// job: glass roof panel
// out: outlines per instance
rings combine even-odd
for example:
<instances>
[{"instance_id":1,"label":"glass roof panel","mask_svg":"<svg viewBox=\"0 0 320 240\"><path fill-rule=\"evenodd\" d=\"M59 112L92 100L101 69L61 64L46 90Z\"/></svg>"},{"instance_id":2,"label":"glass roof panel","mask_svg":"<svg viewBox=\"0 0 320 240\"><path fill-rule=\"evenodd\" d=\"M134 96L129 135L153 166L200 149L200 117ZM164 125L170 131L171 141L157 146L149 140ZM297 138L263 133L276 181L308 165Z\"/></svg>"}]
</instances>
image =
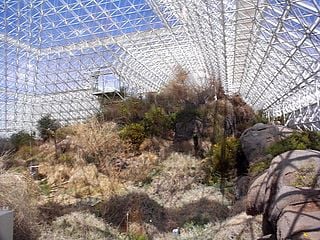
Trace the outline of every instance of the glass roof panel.
<instances>
[{"instance_id":1,"label":"glass roof panel","mask_svg":"<svg viewBox=\"0 0 320 240\"><path fill-rule=\"evenodd\" d=\"M95 79L115 81L129 87L137 94L149 91L158 91L175 73L177 66L182 67L200 83L213 78L221 81L227 93L239 93L256 109L262 108L269 113L290 113L303 105L314 104L317 99L313 90L319 86L320 32L320 6L317 0L177 0L24 0L1 0L0 7L0 100L4 105L0 108L0 130L13 131L26 127L31 129L37 119L46 113L51 113L61 121L70 122L84 119L94 113L98 107L96 99L92 93Z\"/></svg>"}]
</instances>

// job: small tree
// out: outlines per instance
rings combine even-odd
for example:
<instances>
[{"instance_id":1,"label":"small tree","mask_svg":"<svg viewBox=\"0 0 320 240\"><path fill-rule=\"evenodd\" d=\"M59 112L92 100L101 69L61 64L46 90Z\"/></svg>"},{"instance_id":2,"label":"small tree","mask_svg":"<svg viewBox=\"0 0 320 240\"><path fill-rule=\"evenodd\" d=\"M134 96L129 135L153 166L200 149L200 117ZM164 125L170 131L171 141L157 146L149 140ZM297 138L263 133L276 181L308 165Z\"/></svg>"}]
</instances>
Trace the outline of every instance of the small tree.
<instances>
[{"instance_id":1,"label":"small tree","mask_svg":"<svg viewBox=\"0 0 320 240\"><path fill-rule=\"evenodd\" d=\"M21 131L17 133L11 135L10 140L11 144L12 144L15 150L19 150L20 147L25 146L29 146L29 145L34 143L34 139L32 135L24 131Z\"/></svg>"},{"instance_id":2,"label":"small tree","mask_svg":"<svg viewBox=\"0 0 320 240\"><path fill-rule=\"evenodd\" d=\"M37 128L40 134L40 137L45 141L46 141L51 138L55 138L55 134L56 130L60 128L61 126L58 120L52 118L50 114L46 115L37 121Z\"/></svg>"},{"instance_id":3,"label":"small tree","mask_svg":"<svg viewBox=\"0 0 320 240\"><path fill-rule=\"evenodd\" d=\"M125 140L128 140L130 143L135 145L138 146L142 143L146 136L145 135L145 130L143 125L138 123L132 123L130 124L125 126L120 132L120 137Z\"/></svg>"},{"instance_id":4,"label":"small tree","mask_svg":"<svg viewBox=\"0 0 320 240\"><path fill-rule=\"evenodd\" d=\"M143 121L145 131L148 135L153 136L166 137L171 129L173 130L173 120L171 116L165 113L164 109L163 109L159 107L152 107L147 113L146 111Z\"/></svg>"}]
</instances>

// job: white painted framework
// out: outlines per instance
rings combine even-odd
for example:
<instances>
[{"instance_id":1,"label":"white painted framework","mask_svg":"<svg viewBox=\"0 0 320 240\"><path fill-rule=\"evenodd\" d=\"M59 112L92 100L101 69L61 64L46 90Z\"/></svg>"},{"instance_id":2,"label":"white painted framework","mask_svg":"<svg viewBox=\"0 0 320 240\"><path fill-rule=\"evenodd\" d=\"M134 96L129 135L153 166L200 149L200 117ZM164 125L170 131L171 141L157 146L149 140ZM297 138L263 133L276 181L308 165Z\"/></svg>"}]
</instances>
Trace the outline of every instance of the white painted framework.
<instances>
[{"instance_id":1,"label":"white painted framework","mask_svg":"<svg viewBox=\"0 0 320 240\"><path fill-rule=\"evenodd\" d=\"M65 123L82 120L96 113L98 109L97 99L92 93L98 90L93 86L105 85L119 87L119 82L128 87L131 92L138 93L149 91L157 91L170 79L174 76L177 66L181 66L200 82L213 78L221 81L227 93L240 93L248 103L256 109L262 109L271 116L287 115L289 125L306 126L319 131L320 23L320 0L1 0L0 5L0 130L8 134L22 129L31 130L40 117L48 113Z\"/></svg>"}]
</instances>

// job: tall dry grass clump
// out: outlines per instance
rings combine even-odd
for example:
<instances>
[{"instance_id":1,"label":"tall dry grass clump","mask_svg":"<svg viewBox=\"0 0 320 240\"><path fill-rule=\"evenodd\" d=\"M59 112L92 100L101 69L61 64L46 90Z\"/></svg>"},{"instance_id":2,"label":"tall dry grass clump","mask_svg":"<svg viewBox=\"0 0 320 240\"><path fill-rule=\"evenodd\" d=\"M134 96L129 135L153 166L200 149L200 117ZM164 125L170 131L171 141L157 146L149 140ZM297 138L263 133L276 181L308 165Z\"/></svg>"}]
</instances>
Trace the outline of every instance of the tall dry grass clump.
<instances>
[{"instance_id":1,"label":"tall dry grass clump","mask_svg":"<svg viewBox=\"0 0 320 240\"><path fill-rule=\"evenodd\" d=\"M83 211L76 211L62 216L55 219L49 226L45 226L41 234L40 240L54 239L55 240L84 240L82 239L91 240L108 240L119 239L116 235L118 234L115 229L113 229L101 219L90 213Z\"/></svg>"},{"instance_id":2,"label":"tall dry grass clump","mask_svg":"<svg viewBox=\"0 0 320 240\"><path fill-rule=\"evenodd\" d=\"M4 172L0 174L0 207L7 207L14 211L14 239L24 240L24 239L28 240L37 239L39 233L38 222L38 213L36 205L38 193L37 188L33 182L32 179L24 175L19 174L15 173Z\"/></svg>"},{"instance_id":3,"label":"tall dry grass clump","mask_svg":"<svg viewBox=\"0 0 320 240\"><path fill-rule=\"evenodd\" d=\"M94 119L84 124L80 124L73 127L74 135L72 136L72 140L77 147L78 145L81 158L88 163L94 163L99 169L101 171L109 175L108 169L111 167L112 163L118 159L124 158L129 152L131 150L131 146L120 139L116 123L110 122L100 123Z\"/></svg>"},{"instance_id":4,"label":"tall dry grass clump","mask_svg":"<svg viewBox=\"0 0 320 240\"><path fill-rule=\"evenodd\" d=\"M161 199L162 199L167 203L176 201L175 196L180 193L184 193L193 188L197 185L201 183L204 177L204 173L201 168L201 164L199 164L199 160L195 158L190 156L177 153L172 153L161 165L161 172L152 178L151 187L156 194L161 195Z\"/></svg>"}]
</instances>

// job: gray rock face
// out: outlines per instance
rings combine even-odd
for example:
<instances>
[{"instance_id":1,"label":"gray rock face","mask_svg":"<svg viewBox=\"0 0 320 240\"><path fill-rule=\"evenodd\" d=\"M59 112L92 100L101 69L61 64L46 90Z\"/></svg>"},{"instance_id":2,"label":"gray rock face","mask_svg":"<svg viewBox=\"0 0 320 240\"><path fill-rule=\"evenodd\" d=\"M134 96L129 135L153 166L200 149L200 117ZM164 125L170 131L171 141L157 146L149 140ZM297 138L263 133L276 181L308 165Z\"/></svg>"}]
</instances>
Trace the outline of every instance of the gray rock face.
<instances>
[{"instance_id":1,"label":"gray rock face","mask_svg":"<svg viewBox=\"0 0 320 240\"><path fill-rule=\"evenodd\" d=\"M200 119L195 118L197 119L192 119L189 121L184 121L176 123L175 129L174 146L174 147L176 151L187 152L194 152L196 156L197 155L201 152L202 148L203 125L203 124Z\"/></svg>"},{"instance_id":2,"label":"gray rock face","mask_svg":"<svg viewBox=\"0 0 320 240\"><path fill-rule=\"evenodd\" d=\"M175 136L174 141L178 142L180 141L191 140L194 135L198 135L201 136L203 132L203 125L200 119L193 119L189 121L177 122L175 128Z\"/></svg>"},{"instance_id":3,"label":"gray rock face","mask_svg":"<svg viewBox=\"0 0 320 240\"><path fill-rule=\"evenodd\" d=\"M248 176L239 176L236 181L235 186L235 195L237 201L247 194L248 188L250 181L250 177Z\"/></svg>"},{"instance_id":4,"label":"gray rock face","mask_svg":"<svg viewBox=\"0 0 320 240\"><path fill-rule=\"evenodd\" d=\"M311 239L320 239L320 152L311 150L296 150L281 154L273 159L269 168L265 173L256 179L250 187L247 198L247 203L246 207L247 213L251 215L264 214L264 221L268 227L263 230L267 234L270 230L277 235L277 239L309 239L300 234L304 233L314 238Z\"/></svg>"},{"instance_id":5,"label":"gray rock face","mask_svg":"<svg viewBox=\"0 0 320 240\"><path fill-rule=\"evenodd\" d=\"M320 224L319 226L320 221L319 218L320 214L319 203L312 202L308 203L304 203L295 205L291 205L283 209L282 214L279 218L277 225L277 239L320 239Z\"/></svg>"},{"instance_id":6,"label":"gray rock face","mask_svg":"<svg viewBox=\"0 0 320 240\"><path fill-rule=\"evenodd\" d=\"M247 196L246 207L246 211L248 215L252 215L254 216L263 213L266 188L267 172L265 172L257 178L251 185L248 191Z\"/></svg>"},{"instance_id":7,"label":"gray rock face","mask_svg":"<svg viewBox=\"0 0 320 240\"><path fill-rule=\"evenodd\" d=\"M257 161L262 157L265 156L265 149L275 142L280 140L280 132L277 126L260 123L253 125L253 127L246 129L243 133L240 138L241 147L248 162L251 163Z\"/></svg>"}]
</instances>

